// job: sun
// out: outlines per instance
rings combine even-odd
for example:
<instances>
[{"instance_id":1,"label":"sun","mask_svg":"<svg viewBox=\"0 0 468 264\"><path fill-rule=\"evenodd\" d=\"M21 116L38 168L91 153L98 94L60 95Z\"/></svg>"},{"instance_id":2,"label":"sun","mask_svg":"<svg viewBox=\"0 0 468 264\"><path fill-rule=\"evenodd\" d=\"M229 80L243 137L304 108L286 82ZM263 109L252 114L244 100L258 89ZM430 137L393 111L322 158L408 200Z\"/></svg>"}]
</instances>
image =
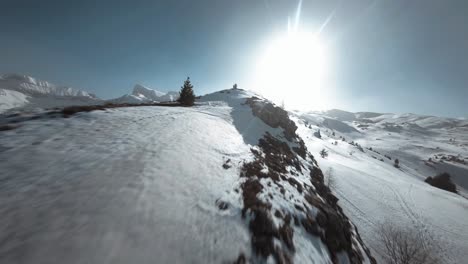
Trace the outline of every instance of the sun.
<instances>
[{"instance_id":1,"label":"sun","mask_svg":"<svg viewBox=\"0 0 468 264\"><path fill-rule=\"evenodd\" d=\"M268 41L261 53L260 57L256 63L254 89L258 90L261 94L277 103L285 102L289 106L298 109L322 108L323 104L320 91L323 86L328 70L326 50L323 44L320 40L317 34L296 31L274 37Z\"/></svg>"}]
</instances>

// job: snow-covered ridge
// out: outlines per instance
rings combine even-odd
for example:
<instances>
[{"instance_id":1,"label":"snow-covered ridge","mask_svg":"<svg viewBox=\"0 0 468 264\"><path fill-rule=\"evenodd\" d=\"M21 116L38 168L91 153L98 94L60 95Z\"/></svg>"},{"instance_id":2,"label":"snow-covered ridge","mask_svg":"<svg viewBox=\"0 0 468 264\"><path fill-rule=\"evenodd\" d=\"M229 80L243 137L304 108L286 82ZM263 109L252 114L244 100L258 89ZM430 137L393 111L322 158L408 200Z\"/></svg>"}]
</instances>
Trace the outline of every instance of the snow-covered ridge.
<instances>
[{"instance_id":1,"label":"snow-covered ridge","mask_svg":"<svg viewBox=\"0 0 468 264\"><path fill-rule=\"evenodd\" d=\"M0 159L5 161L0 164L0 199L4 206L0 206L0 240L5 242L0 249L0 259L7 263L24 262L62 263L65 258L81 263L153 263L156 255L161 263L371 263L372 259L354 226L339 208L336 198L324 184L323 176L318 165L305 147L303 141L296 133L297 127L286 111L255 94L247 91L230 89L202 96L194 107L174 107L146 106L118 108L81 114L67 119L44 117L21 122L15 129L0 133ZM38 173L46 175L38 182ZM18 219L35 220L18 223ZM4 118L18 120L15 115Z\"/></svg>"},{"instance_id":2,"label":"snow-covered ridge","mask_svg":"<svg viewBox=\"0 0 468 264\"><path fill-rule=\"evenodd\" d=\"M17 74L8 74L0 76L0 88L21 92L28 95L43 95L62 96L83 97L95 98L97 97L93 94L85 91L64 86L58 86L49 82L45 81L39 80L30 76L23 75Z\"/></svg>"},{"instance_id":3,"label":"snow-covered ridge","mask_svg":"<svg viewBox=\"0 0 468 264\"><path fill-rule=\"evenodd\" d=\"M253 251L259 258L274 259L278 263L307 263L311 262L320 263L336 262L349 263L373 263L373 260L354 226L342 212L337 204L337 200L324 183L322 173L313 156L309 153L297 131L297 126L290 118L288 112L264 98L251 92L239 89L229 89L202 96L199 101L204 102L211 106L222 107L224 103L231 108L230 114L233 120L233 124L243 137L245 142L250 145L254 160L250 162L244 162L240 169L241 183L240 187L243 200L242 216L248 223Z\"/></svg>"}]
</instances>

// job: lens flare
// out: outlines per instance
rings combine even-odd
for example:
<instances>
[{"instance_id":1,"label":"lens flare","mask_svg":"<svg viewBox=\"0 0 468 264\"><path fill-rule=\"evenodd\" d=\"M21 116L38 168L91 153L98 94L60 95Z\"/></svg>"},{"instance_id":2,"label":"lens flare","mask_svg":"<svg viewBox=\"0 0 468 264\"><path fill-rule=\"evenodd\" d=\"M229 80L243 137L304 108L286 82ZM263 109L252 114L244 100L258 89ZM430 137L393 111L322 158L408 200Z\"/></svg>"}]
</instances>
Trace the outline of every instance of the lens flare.
<instances>
[{"instance_id":1,"label":"lens flare","mask_svg":"<svg viewBox=\"0 0 468 264\"><path fill-rule=\"evenodd\" d=\"M327 72L328 67L326 57L326 51L317 35L312 33L297 32L293 31L283 36L279 36L270 40L257 63L255 87L265 96L276 102L285 102L297 108L311 107L310 102L320 103L318 99L320 98L319 91Z\"/></svg>"}]
</instances>

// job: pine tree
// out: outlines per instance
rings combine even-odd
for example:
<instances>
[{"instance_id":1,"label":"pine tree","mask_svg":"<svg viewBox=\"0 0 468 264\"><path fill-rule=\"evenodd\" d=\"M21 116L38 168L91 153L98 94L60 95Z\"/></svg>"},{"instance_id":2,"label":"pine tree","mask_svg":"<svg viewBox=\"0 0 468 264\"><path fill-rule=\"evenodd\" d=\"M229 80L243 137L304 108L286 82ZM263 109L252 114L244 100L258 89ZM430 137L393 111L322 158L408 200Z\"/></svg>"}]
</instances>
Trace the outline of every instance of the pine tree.
<instances>
[{"instance_id":1,"label":"pine tree","mask_svg":"<svg viewBox=\"0 0 468 264\"><path fill-rule=\"evenodd\" d=\"M190 81L190 77L187 77L187 78L185 81L183 86L181 87L180 96L178 100L179 103L185 106L193 106L195 100L195 96L193 90L193 86Z\"/></svg>"},{"instance_id":2,"label":"pine tree","mask_svg":"<svg viewBox=\"0 0 468 264\"><path fill-rule=\"evenodd\" d=\"M328 151L327 151L324 149L322 149L319 154L320 154L322 158L324 158L328 157Z\"/></svg>"},{"instance_id":3,"label":"pine tree","mask_svg":"<svg viewBox=\"0 0 468 264\"><path fill-rule=\"evenodd\" d=\"M400 160L396 159L394 161L394 167L399 168L400 166L399 165L399 161Z\"/></svg>"},{"instance_id":4,"label":"pine tree","mask_svg":"<svg viewBox=\"0 0 468 264\"><path fill-rule=\"evenodd\" d=\"M235 83L232 88L233 89L235 90L239 88L238 87L237 83Z\"/></svg>"}]
</instances>

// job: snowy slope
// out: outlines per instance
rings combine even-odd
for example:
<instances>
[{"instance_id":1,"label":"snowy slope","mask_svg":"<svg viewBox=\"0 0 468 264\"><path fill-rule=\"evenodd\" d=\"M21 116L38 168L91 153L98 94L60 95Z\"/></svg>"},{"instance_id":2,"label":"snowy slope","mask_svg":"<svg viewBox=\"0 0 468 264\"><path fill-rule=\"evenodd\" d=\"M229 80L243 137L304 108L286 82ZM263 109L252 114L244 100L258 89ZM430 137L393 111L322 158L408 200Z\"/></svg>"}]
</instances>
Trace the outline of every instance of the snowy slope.
<instances>
[{"instance_id":1,"label":"snowy slope","mask_svg":"<svg viewBox=\"0 0 468 264\"><path fill-rule=\"evenodd\" d=\"M383 223L390 223L403 228L414 228L424 231L425 237L436 245L438 255L441 263L464 263L468 256L468 202L466 192L468 180L468 168L467 163L443 160L444 156L455 155L468 162L468 131L465 120L407 114L401 115L369 113L350 113L338 110L315 113L295 113L299 129L299 133L305 141L307 147L318 157L318 152L324 148L329 151L329 158L318 158L318 162L328 178L329 174L335 181L334 191L340 199L340 203L362 233L364 240L378 259L384 247L379 240L378 230ZM457 185L463 196L453 194L433 187L423 182L426 177L435 175L444 171L451 173L453 180ZM399 158L401 169L395 168L392 163L395 158ZM356 142L364 148L364 153L348 142ZM315 132L320 129L322 139L313 136ZM334 122L326 122L327 119L334 119ZM430 163L427 158L433 158Z\"/></svg>"},{"instance_id":2,"label":"snowy slope","mask_svg":"<svg viewBox=\"0 0 468 264\"><path fill-rule=\"evenodd\" d=\"M20 123L17 129L0 132L0 183L0 263L229 263L246 260L252 263L260 263L289 260L295 263L331 263L332 258L339 263L371 263L354 227L336 206L328 201L334 198L317 178L310 176L321 173L311 156L290 150L302 147L296 134L288 134L282 123L273 127L254 114L254 109L272 109L281 113L279 109L258 98L246 103L254 94L238 90L230 90L203 96L196 107L132 107L78 114L69 118L56 118L44 117ZM290 155L283 165L267 158L277 152L276 158ZM341 228L333 232L325 220L329 217ZM253 169L261 170L257 176L251 176ZM346 241L332 239L344 236ZM264 158L264 163L255 163ZM350 246L342 249L343 243Z\"/></svg>"},{"instance_id":3,"label":"snowy slope","mask_svg":"<svg viewBox=\"0 0 468 264\"><path fill-rule=\"evenodd\" d=\"M10 111L32 111L38 109L43 109L68 106L73 105L81 105L98 104L102 102L92 94L84 91L62 86L58 86L48 82L39 80L29 76L14 74L10 74L0 76L0 102L0 113Z\"/></svg>"},{"instance_id":4,"label":"snowy slope","mask_svg":"<svg viewBox=\"0 0 468 264\"><path fill-rule=\"evenodd\" d=\"M345 137L350 141L354 141L366 147L371 147L376 150L391 157L398 158L411 174L422 179L445 171L450 172L454 180L463 191L468 190L468 121L463 119L448 118L410 114L379 114L373 113L363 118L363 113L350 113L345 115L341 113L337 115L336 110L331 113L309 113L300 115L303 119L323 128L332 130ZM455 157L462 162L449 161L450 156ZM336 119L331 123L323 120ZM356 115L352 119L349 114Z\"/></svg>"},{"instance_id":5,"label":"snowy slope","mask_svg":"<svg viewBox=\"0 0 468 264\"><path fill-rule=\"evenodd\" d=\"M0 113L1 113L8 110L8 109L17 108L21 107L28 103L28 96L22 93L15 91L3 89L0 89Z\"/></svg>"}]
</instances>

